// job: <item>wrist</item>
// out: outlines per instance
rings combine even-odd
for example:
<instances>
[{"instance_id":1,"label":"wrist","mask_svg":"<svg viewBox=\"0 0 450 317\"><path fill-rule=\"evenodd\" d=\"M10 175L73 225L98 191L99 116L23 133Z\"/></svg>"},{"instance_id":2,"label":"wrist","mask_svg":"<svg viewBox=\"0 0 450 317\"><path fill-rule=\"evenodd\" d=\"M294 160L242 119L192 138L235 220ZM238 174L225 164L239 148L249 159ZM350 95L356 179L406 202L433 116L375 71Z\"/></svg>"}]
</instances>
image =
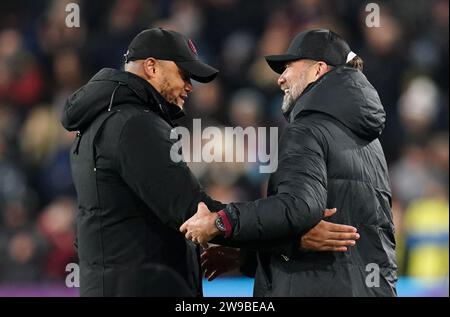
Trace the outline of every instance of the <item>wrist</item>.
<instances>
[{"instance_id":1,"label":"wrist","mask_svg":"<svg viewBox=\"0 0 450 317\"><path fill-rule=\"evenodd\" d=\"M211 212L212 225L211 228L211 235L215 237L215 236L220 235L221 235L221 232L217 226L217 220L219 217L219 215L215 212Z\"/></svg>"}]
</instances>

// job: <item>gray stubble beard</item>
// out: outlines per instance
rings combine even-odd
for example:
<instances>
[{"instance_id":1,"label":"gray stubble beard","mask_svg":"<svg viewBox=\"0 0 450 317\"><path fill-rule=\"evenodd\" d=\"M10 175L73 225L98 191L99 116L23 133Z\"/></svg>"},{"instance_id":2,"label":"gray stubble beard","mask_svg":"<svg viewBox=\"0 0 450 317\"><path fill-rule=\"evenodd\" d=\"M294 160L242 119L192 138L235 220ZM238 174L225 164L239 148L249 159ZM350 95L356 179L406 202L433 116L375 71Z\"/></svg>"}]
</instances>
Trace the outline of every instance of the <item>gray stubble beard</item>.
<instances>
[{"instance_id":1,"label":"gray stubble beard","mask_svg":"<svg viewBox=\"0 0 450 317\"><path fill-rule=\"evenodd\" d=\"M289 89L289 93L284 95L282 106L281 110L282 110L283 114L285 114L291 110L295 104L295 103L307 86L307 84L303 84L306 82L306 73L301 73L297 83L291 87Z\"/></svg>"},{"instance_id":2,"label":"gray stubble beard","mask_svg":"<svg viewBox=\"0 0 450 317\"><path fill-rule=\"evenodd\" d=\"M285 94L283 100L281 109L283 114L284 114L288 112L291 110L294 104L294 101L291 95L289 94Z\"/></svg>"}]
</instances>

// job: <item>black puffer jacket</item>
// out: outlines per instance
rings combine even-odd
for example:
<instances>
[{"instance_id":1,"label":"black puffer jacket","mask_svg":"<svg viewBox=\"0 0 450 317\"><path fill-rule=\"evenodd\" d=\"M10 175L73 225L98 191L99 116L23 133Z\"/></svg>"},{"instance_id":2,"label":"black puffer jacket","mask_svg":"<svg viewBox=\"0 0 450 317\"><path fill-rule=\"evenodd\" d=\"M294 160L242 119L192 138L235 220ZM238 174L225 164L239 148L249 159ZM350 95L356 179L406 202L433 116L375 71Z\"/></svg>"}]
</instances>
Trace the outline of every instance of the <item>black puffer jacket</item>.
<instances>
[{"instance_id":1,"label":"black puffer jacket","mask_svg":"<svg viewBox=\"0 0 450 317\"><path fill-rule=\"evenodd\" d=\"M378 137L384 128L385 113L376 91L360 71L345 66L336 68L308 87L299 98L289 116L289 123L280 140L278 169L269 179L268 198L250 202L229 204L227 208L238 215L239 222L234 231L233 241L242 245L260 245L265 248L269 243L278 242L278 247L270 252L259 249L254 296L396 296L396 264L394 230L391 208L391 193L386 162ZM335 207L339 211L327 221L351 225L358 229L360 237L356 245L344 253L328 252L303 252L298 250L298 236L306 232L322 219L324 209Z\"/></svg>"},{"instance_id":2,"label":"black puffer jacket","mask_svg":"<svg viewBox=\"0 0 450 317\"><path fill-rule=\"evenodd\" d=\"M222 205L211 200L202 190L184 162L174 163L169 156L174 140L170 140L171 118L179 108L167 103L146 81L131 73L110 69L103 69L69 98L65 107L62 120L63 126L70 131L79 130L80 134L74 142L71 155L72 175L78 198L77 226L77 241L80 266L80 292L82 296L150 295L187 295L176 281L184 280L193 296L201 295L201 278L198 259L198 248L186 240L178 231L179 226L196 212L198 202L203 201L213 210L221 209ZM149 269L156 265L166 267L164 274L175 271L182 279L176 277L164 279L174 287L153 283L154 289L146 290L141 286L152 287L151 281L158 281L157 277L148 275ZM141 284L137 286L136 280L140 280Z\"/></svg>"}]
</instances>

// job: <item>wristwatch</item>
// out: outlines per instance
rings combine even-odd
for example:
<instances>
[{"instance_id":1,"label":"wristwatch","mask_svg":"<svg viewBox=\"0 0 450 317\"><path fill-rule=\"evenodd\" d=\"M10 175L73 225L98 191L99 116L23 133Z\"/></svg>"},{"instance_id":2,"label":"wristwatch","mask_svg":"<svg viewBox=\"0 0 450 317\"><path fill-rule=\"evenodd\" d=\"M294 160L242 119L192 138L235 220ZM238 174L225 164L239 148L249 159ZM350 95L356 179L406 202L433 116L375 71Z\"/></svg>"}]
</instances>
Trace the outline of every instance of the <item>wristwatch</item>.
<instances>
[{"instance_id":1,"label":"wristwatch","mask_svg":"<svg viewBox=\"0 0 450 317\"><path fill-rule=\"evenodd\" d=\"M228 217L228 216L224 210L220 210L222 211L217 212L218 216L215 221L215 223L216 227L223 236L224 238L228 238L231 237L233 228Z\"/></svg>"},{"instance_id":2,"label":"wristwatch","mask_svg":"<svg viewBox=\"0 0 450 317\"><path fill-rule=\"evenodd\" d=\"M218 216L215 221L216 228L219 230L222 235L225 235L226 231L226 228L223 219L221 215L218 215Z\"/></svg>"}]
</instances>

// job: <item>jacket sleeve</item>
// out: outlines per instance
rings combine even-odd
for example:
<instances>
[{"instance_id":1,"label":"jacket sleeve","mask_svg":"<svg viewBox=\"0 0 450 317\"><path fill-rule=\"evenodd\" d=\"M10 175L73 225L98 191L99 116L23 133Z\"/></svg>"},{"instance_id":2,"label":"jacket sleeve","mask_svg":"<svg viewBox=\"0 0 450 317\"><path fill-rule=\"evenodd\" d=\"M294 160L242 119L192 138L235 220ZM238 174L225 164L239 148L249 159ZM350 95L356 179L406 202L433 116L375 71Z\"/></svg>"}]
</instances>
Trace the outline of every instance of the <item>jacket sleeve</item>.
<instances>
[{"instance_id":1,"label":"jacket sleeve","mask_svg":"<svg viewBox=\"0 0 450 317\"><path fill-rule=\"evenodd\" d=\"M202 189L185 162L173 162L169 152L174 150L173 146L176 140L170 139L170 127L166 122L153 117L153 113L136 116L128 120L121 133L118 143L117 163L119 172L122 178L133 191L158 217L164 223L177 230L181 224L195 214L199 202L204 201L212 212L220 210L225 206L219 202L212 200Z\"/></svg>"},{"instance_id":2,"label":"jacket sleeve","mask_svg":"<svg viewBox=\"0 0 450 317\"><path fill-rule=\"evenodd\" d=\"M271 180L276 185L276 193L266 198L250 202L232 203L226 206L238 215L238 220L233 232L233 240L245 242L277 239L288 238L292 247L293 237L299 237L317 224L322 219L327 200L327 175L325 142L319 137L313 134L310 128L297 124L291 124L286 129L279 142L279 159L278 170L272 175Z\"/></svg>"}]
</instances>

